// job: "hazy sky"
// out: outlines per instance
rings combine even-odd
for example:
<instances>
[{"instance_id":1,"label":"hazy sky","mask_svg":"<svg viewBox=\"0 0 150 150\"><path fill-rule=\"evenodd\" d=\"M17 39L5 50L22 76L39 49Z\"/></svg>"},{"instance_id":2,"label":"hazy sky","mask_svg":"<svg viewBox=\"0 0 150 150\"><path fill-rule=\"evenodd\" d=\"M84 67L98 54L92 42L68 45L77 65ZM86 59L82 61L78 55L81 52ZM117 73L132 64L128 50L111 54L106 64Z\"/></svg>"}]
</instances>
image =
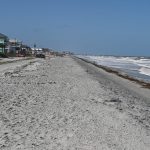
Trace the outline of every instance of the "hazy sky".
<instances>
[{"instance_id":1,"label":"hazy sky","mask_svg":"<svg viewBox=\"0 0 150 150\"><path fill-rule=\"evenodd\" d=\"M7 35L11 38L16 38L21 40L25 43L31 46L36 43L38 47L47 47L52 48L58 50L69 50L77 53L102 54L125 55L150 55L150 0L0 0L0 32Z\"/></svg>"}]
</instances>

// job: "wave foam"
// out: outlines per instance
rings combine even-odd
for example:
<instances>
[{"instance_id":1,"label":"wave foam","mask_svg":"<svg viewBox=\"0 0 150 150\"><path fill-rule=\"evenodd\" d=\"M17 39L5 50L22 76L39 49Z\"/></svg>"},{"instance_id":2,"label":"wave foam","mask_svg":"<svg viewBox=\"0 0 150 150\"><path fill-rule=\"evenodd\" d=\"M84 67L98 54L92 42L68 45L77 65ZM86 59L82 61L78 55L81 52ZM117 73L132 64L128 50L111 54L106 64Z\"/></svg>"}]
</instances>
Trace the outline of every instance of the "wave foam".
<instances>
[{"instance_id":1,"label":"wave foam","mask_svg":"<svg viewBox=\"0 0 150 150\"><path fill-rule=\"evenodd\" d=\"M150 68L143 67L142 66L140 70L139 68L139 73L150 76Z\"/></svg>"}]
</instances>

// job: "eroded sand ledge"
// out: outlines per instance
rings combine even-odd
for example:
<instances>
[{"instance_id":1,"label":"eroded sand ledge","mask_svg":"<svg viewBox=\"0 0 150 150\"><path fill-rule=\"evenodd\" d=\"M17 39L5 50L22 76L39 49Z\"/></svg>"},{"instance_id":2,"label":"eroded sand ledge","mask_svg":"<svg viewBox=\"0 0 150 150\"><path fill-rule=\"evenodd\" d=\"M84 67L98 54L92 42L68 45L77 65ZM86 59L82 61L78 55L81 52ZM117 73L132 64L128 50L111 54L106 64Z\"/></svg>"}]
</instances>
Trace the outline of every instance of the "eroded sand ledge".
<instances>
[{"instance_id":1,"label":"eroded sand ledge","mask_svg":"<svg viewBox=\"0 0 150 150\"><path fill-rule=\"evenodd\" d=\"M117 84L117 79L111 80L111 75L107 73L108 75L101 73L98 74L95 69L88 67L88 71L86 65L76 61L69 57L57 57L49 60L41 61L38 60L38 65L33 63L26 67L16 72L7 73L0 76L0 149L9 149L13 150L20 149L55 150L59 149L70 150L105 150L109 149L120 150L149 150L150 144L150 105L145 97L136 94L136 91L133 91L128 88L121 85L120 80Z\"/></svg>"}]
</instances>

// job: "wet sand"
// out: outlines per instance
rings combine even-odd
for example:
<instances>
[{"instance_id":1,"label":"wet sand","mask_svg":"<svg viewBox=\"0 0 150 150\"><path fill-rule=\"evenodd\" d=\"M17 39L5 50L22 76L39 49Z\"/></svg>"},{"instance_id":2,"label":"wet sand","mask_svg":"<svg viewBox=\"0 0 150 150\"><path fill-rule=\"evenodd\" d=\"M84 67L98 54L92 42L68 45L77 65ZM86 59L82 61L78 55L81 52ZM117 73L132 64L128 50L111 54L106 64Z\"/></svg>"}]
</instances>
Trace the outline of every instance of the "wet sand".
<instances>
[{"instance_id":1,"label":"wet sand","mask_svg":"<svg viewBox=\"0 0 150 150\"><path fill-rule=\"evenodd\" d=\"M107 150L111 149L118 150L142 150L149 150L150 144L150 117L149 89L143 89L138 85L129 81L116 76L81 60L68 57L57 57L46 60L39 59L32 63L27 62L27 65L20 65L16 72L8 68L2 71L3 72L0 76L0 149L9 149L14 150L19 149L36 150Z\"/></svg>"}]
</instances>

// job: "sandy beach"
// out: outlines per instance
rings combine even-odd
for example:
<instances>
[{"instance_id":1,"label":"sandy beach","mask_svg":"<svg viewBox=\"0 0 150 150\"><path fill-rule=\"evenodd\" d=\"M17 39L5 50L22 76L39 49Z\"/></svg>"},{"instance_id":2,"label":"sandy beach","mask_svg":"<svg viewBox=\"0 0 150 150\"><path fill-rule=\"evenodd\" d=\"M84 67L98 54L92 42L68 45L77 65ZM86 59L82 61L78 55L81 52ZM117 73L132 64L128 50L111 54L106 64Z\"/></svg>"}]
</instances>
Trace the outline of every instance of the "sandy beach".
<instances>
[{"instance_id":1,"label":"sandy beach","mask_svg":"<svg viewBox=\"0 0 150 150\"><path fill-rule=\"evenodd\" d=\"M38 59L19 61L12 63L0 65L0 149L3 150L71 150L149 150L150 146L150 90L142 87L135 83L122 78L114 74L109 73L89 63L87 63L77 58L67 57L56 57L49 59Z\"/></svg>"}]
</instances>

